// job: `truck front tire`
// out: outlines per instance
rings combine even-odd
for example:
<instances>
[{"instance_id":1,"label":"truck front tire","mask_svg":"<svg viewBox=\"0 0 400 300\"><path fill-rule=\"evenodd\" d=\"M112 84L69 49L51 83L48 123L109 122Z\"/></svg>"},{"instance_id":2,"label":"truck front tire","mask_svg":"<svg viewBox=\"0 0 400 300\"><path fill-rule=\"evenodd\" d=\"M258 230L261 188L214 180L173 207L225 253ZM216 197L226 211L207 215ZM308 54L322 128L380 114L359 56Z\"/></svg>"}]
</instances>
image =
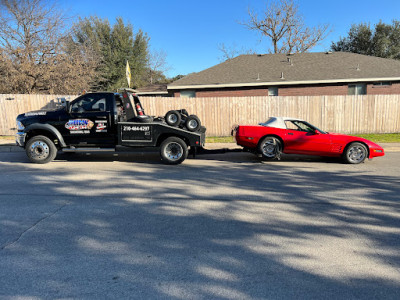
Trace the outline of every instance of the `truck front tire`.
<instances>
[{"instance_id":1,"label":"truck front tire","mask_svg":"<svg viewBox=\"0 0 400 300\"><path fill-rule=\"evenodd\" d=\"M181 139L177 137L169 137L162 142L160 148L160 155L164 163L172 165L181 163L187 158L188 154L188 148L185 142Z\"/></svg>"},{"instance_id":2,"label":"truck front tire","mask_svg":"<svg viewBox=\"0 0 400 300\"><path fill-rule=\"evenodd\" d=\"M42 164L48 163L55 159L57 153L57 149L55 145L48 137L39 135L40 136L35 136L30 139L27 143L25 149L27 155L31 162L35 163Z\"/></svg>"}]
</instances>

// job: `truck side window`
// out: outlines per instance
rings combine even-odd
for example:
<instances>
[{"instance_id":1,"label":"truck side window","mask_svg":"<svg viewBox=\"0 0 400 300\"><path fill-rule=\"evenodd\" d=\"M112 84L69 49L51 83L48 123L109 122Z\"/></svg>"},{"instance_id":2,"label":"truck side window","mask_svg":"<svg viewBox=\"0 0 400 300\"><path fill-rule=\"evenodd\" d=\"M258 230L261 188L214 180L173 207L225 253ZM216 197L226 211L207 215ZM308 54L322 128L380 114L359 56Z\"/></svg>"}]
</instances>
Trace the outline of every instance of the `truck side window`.
<instances>
[{"instance_id":1,"label":"truck side window","mask_svg":"<svg viewBox=\"0 0 400 300\"><path fill-rule=\"evenodd\" d=\"M104 98L102 98L100 99L92 105L92 110L95 111L105 111L106 103L106 99Z\"/></svg>"},{"instance_id":2,"label":"truck side window","mask_svg":"<svg viewBox=\"0 0 400 300\"><path fill-rule=\"evenodd\" d=\"M91 112L102 112L106 111L106 98L104 94L90 94L84 96L80 99L73 103L72 108L71 106L71 111L76 113Z\"/></svg>"},{"instance_id":3,"label":"truck side window","mask_svg":"<svg viewBox=\"0 0 400 300\"><path fill-rule=\"evenodd\" d=\"M116 95L115 98L117 112L118 120L119 122L123 122L127 121L126 117L126 113L124 108L123 103L120 97Z\"/></svg>"}]
</instances>

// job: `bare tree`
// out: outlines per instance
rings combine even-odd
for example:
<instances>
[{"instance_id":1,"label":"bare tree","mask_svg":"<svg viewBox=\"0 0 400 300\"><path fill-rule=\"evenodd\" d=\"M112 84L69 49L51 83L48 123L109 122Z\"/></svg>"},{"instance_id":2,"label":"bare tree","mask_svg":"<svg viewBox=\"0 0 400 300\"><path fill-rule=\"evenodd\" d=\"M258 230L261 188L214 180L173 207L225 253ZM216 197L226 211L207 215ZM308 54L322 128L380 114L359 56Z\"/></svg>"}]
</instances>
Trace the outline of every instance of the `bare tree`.
<instances>
[{"instance_id":1,"label":"bare tree","mask_svg":"<svg viewBox=\"0 0 400 300\"><path fill-rule=\"evenodd\" d=\"M170 67L167 63L166 59L167 55L165 51L161 50L154 50L149 56L148 68L149 70L149 80L150 84L154 84L155 82L160 80L160 77L164 77L163 79L165 80L165 76L163 76L164 73L170 69Z\"/></svg>"},{"instance_id":2,"label":"bare tree","mask_svg":"<svg viewBox=\"0 0 400 300\"><path fill-rule=\"evenodd\" d=\"M230 47L225 45L226 44L222 43L218 45L218 49L222 52L222 56L219 58L221 62L226 61L232 59L240 55L245 54L255 54L255 52L253 50L241 48L242 49L238 49L236 45L234 44L231 46Z\"/></svg>"},{"instance_id":3,"label":"bare tree","mask_svg":"<svg viewBox=\"0 0 400 300\"><path fill-rule=\"evenodd\" d=\"M263 37L267 37L271 41L273 48L273 53L291 53L306 52L315 46L328 36L330 26L326 24L313 27L307 27L304 23L303 17L299 12L298 5L292 0L276 0L267 3L264 11L261 17L253 10L249 9L248 13L249 19L241 24L249 29L259 32Z\"/></svg>"},{"instance_id":4,"label":"bare tree","mask_svg":"<svg viewBox=\"0 0 400 300\"><path fill-rule=\"evenodd\" d=\"M64 93L78 91L85 86L90 77L90 73L95 62L87 48L67 46L65 42L68 36L64 24L66 17L56 7L54 3L43 0L0 0L0 62L2 69L2 76L4 80L0 86L1 92L26 93Z\"/></svg>"}]
</instances>

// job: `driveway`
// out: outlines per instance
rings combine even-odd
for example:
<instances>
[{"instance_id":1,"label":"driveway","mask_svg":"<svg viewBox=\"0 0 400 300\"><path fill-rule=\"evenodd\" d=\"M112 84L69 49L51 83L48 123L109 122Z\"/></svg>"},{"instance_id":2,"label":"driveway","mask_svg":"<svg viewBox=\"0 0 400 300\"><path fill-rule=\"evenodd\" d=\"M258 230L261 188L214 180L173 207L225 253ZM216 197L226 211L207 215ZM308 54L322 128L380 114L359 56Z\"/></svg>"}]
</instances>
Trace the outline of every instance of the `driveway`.
<instances>
[{"instance_id":1,"label":"driveway","mask_svg":"<svg viewBox=\"0 0 400 300\"><path fill-rule=\"evenodd\" d=\"M157 153L78 155L60 155L56 161L46 165L30 164L23 152L0 153L0 299L124 299L128 298L181 299L398 299L400 294L400 153L391 153L360 165L346 165L332 159L285 157L283 161L261 162L252 154L238 153L202 156L195 160L189 159L179 166L160 165Z\"/></svg>"}]
</instances>

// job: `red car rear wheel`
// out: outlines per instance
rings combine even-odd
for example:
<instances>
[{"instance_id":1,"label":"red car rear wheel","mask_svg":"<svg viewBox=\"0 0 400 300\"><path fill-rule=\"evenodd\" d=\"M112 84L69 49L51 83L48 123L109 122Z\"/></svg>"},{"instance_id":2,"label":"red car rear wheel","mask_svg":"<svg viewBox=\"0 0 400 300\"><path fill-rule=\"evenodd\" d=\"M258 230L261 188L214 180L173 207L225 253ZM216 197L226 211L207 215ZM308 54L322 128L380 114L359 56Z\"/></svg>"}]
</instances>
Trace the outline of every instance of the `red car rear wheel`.
<instances>
[{"instance_id":1,"label":"red car rear wheel","mask_svg":"<svg viewBox=\"0 0 400 300\"><path fill-rule=\"evenodd\" d=\"M265 159L272 160L277 158L280 156L282 149L282 144L280 140L278 138L270 136L267 136L259 143L258 148L258 152L262 154L262 155Z\"/></svg>"}]
</instances>

